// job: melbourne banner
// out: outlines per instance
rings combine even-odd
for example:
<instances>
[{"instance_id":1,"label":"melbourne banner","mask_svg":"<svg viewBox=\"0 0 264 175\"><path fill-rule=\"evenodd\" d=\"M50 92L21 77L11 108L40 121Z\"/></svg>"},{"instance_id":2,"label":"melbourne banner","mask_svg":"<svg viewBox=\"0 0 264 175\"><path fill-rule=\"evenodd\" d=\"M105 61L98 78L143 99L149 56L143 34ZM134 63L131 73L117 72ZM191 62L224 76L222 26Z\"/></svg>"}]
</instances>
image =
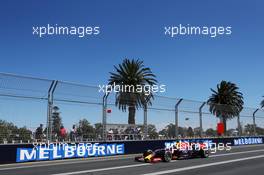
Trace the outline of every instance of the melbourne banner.
<instances>
[{"instance_id":1,"label":"melbourne banner","mask_svg":"<svg viewBox=\"0 0 264 175\"><path fill-rule=\"evenodd\" d=\"M47 160L61 159L70 158L81 158L98 156L102 156L115 155L124 154L124 144L109 144L89 143L82 143L78 144L60 144L40 145L36 146L33 148L17 148L16 161L16 162L20 162Z\"/></svg>"},{"instance_id":2,"label":"melbourne banner","mask_svg":"<svg viewBox=\"0 0 264 175\"><path fill-rule=\"evenodd\" d=\"M240 138L234 139L234 145L244 145L259 144L263 144L263 138L259 137L247 137L249 138L245 137L247 138Z\"/></svg>"}]
</instances>

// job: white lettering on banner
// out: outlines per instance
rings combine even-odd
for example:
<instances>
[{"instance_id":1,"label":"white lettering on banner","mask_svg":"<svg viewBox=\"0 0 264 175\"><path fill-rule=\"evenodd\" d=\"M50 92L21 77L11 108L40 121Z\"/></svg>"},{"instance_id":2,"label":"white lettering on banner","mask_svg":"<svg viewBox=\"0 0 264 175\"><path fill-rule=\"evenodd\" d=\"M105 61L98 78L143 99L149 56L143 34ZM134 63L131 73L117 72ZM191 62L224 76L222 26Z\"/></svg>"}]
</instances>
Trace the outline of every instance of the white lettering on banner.
<instances>
[{"instance_id":1,"label":"white lettering on banner","mask_svg":"<svg viewBox=\"0 0 264 175\"><path fill-rule=\"evenodd\" d=\"M25 160L36 159L36 150L31 149L27 149L25 150L20 150L19 154L19 158L22 160ZM29 151L30 150L32 151Z\"/></svg>"}]
</instances>

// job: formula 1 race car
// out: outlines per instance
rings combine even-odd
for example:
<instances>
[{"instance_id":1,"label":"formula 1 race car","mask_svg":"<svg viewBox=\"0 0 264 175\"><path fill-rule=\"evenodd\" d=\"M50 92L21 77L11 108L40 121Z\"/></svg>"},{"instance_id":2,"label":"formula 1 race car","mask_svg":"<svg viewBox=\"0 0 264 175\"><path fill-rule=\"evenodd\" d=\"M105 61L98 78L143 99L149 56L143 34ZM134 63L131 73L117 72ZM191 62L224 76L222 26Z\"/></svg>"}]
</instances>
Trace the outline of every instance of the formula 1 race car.
<instances>
[{"instance_id":1,"label":"formula 1 race car","mask_svg":"<svg viewBox=\"0 0 264 175\"><path fill-rule=\"evenodd\" d=\"M180 159L199 158L205 158L209 157L209 151L202 146L197 149L193 146L193 147L185 149L177 149L174 147L173 147L169 149L158 149L154 151L150 150L145 151L142 156L139 156L135 157L135 161L146 162L150 163L161 162L161 161L165 162L169 162L172 160Z\"/></svg>"}]
</instances>

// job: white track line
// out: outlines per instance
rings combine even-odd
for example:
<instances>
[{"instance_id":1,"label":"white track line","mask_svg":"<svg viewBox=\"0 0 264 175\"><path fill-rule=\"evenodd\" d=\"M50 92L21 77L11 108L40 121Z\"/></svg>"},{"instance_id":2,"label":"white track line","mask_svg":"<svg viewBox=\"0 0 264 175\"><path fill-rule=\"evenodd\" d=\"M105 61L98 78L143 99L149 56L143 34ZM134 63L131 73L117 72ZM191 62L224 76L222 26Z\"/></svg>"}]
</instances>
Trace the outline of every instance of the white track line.
<instances>
[{"instance_id":1,"label":"white track line","mask_svg":"<svg viewBox=\"0 0 264 175\"><path fill-rule=\"evenodd\" d=\"M260 158L264 158L264 155L258 155L260 156L255 156L244 158L230 160L217 162L205 164L200 165L192 166L181 168L174 169L170 170L166 170L157 172L155 172L144 174L142 175L160 175L164 174L173 173L189 170L201 168L205 167L214 166L218 165L231 163L235 162L239 162L242 161L255 159Z\"/></svg>"},{"instance_id":2,"label":"white track line","mask_svg":"<svg viewBox=\"0 0 264 175\"><path fill-rule=\"evenodd\" d=\"M212 154L208 157L217 157L229 155L243 154L256 152L260 152L264 151L264 149L260 149L258 150L254 150L239 152L232 152L228 153L218 154L214 155Z\"/></svg>"},{"instance_id":3,"label":"white track line","mask_svg":"<svg viewBox=\"0 0 264 175\"><path fill-rule=\"evenodd\" d=\"M86 158L68 159L63 160L59 160L49 161L50 160L39 162L29 162L14 164L14 163L12 164L0 165L0 170L16 169L36 167L40 167L51 166L60 165L75 164L93 162L98 162L116 160L125 160L130 158L134 158L135 156L139 156L139 154L134 154L136 155L131 155L123 157L116 157L108 156L110 157ZM1 168L2 167L7 167L5 168ZM23 166L24 165L26 166Z\"/></svg>"},{"instance_id":4,"label":"white track line","mask_svg":"<svg viewBox=\"0 0 264 175\"><path fill-rule=\"evenodd\" d=\"M43 161L26 162L14 163L8 164L4 164L0 165L0 168L3 167L26 165L31 165L46 164L53 165L58 163L58 165L63 164L68 164L77 163L88 162L92 161L93 162L102 161L117 160L121 160L131 158L135 158L133 157L138 156L142 154L130 154L128 155L119 155L115 156L97 157L90 157L84 158L66 159L49 160Z\"/></svg>"},{"instance_id":5,"label":"white track line","mask_svg":"<svg viewBox=\"0 0 264 175\"><path fill-rule=\"evenodd\" d=\"M232 149L237 149L251 147L259 147L264 145L262 144L255 144L253 145L244 145L232 146Z\"/></svg>"},{"instance_id":6,"label":"white track line","mask_svg":"<svg viewBox=\"0 0 264 175\"><path fill-rule=\"evenodd\" d=\"M80 171L70 172L66 173L52 174L53 175L71 175L80 174L89 173L103 171L111 170L120 169L129 168L143 166L148 166L152 164L134 164L132 165L120 166L116 167L104 168L99 169L95 169Z\"/></svg>"},{"instance_id":7,"label":"white track line","mask_svg":"<svg viewBox=\"0 0 264 175\"><path fill-rule=\"evenodd\" d=\"M264 152L264 149L260 149L258 150L253 150L241 152L227 153L212 155L208 156L211 157L216 157L227 156L231 155L244 154L249 153L260 152ZM173 160L170 162L175 162L179 160Z\"/></svg>"}]
</instances>

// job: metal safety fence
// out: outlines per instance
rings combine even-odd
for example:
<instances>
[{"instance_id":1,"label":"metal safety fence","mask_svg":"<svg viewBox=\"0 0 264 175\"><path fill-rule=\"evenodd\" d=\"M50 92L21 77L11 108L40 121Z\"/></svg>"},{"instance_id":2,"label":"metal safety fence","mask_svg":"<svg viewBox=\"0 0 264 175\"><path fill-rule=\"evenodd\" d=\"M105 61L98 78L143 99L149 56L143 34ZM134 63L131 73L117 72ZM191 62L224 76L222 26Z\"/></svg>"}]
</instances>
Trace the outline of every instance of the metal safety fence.
<instances>
[{"instance_id":1,"label":"metal safety fence","mask_svg":"<svg viewBox=\"0 0 264 175\"><path fill-rule=\"evenodd\" d=\"M128 116L131 116L131 110L119 108L117 102L118 98L117 93L105 93L101 92L99 86L91 86L82 84L24 76L2 73L0 73L0 143L23 143L55 141L72 141L76 142L89 141L114 140L132 140L155 139L184 138L218 137L216 126L220 119L209 111L210 104L204 102L175 98L166 97L155 95L150 104L140 104L134 111L135 124L128 124ZM226 126L226 136L234 137L241 136L247 136L264 135L264 110L257 108L250 108L244 107L238 116L228 119ZM128 98L122 101L129 107L133 101ZM222 109L229 109L227 106L223 105Z\"/></svg>"}]
</instances>

